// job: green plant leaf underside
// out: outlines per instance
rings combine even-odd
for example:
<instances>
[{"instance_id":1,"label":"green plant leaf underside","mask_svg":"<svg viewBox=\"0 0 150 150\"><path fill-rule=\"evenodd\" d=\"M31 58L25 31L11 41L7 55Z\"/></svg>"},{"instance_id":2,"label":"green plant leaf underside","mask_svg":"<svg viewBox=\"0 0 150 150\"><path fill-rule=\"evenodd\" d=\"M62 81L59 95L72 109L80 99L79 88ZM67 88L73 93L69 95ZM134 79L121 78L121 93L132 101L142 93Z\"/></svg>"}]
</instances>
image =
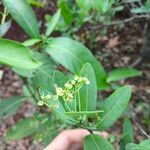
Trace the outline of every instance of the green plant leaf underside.
<instances>
[{"instance_id":1,"label":"green plant leaf underside","mask_svg":"<svg viewBox=\"0 0 150 150\"><path fill-rule=\"evenodd\" d=\"M0 63L9 65L15 67L25 69L31 69L39 67L41 64L40 62L34 59L32 54L27 47L24 46L17 42L5 39L0 39Z\"/></svg>"}]
</instances>

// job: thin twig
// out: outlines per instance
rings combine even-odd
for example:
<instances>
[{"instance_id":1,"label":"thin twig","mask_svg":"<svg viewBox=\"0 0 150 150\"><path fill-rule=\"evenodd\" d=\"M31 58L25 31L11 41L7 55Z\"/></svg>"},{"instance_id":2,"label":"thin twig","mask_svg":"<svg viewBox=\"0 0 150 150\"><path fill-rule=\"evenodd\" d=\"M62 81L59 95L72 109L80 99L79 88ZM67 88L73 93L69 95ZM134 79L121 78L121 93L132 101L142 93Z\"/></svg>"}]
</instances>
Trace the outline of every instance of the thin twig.
<instances>
[{"instance_id":1,"label":"thin twig","mask_svg":"<svg viewBox=\"0 0 150 150\"><path fill-rule=\"evenodd\" d=\"M2 16L1 25L4 24L8 13L7 14L7 10L8 9L4 8L4 12Z\"/></svg>"},{"instance_id":2,"label":"thin twig","mask_svg":"<svg viewBox=\"0 0 150 150\"><path fill-rule=\"evenodd\" d=\"M149 27L149 22L146 22L144 26L142 34L142 38L144 39L146 32L147 34L148 25Z\"/></svg>"},{"instance_id":3,"label":"thin twig","mask_svg":"<svg viewBox=\"0 0 150 150\"><path fill-rule=\"evenodd\" d=\"M114 21L108 24L101 24L94 27L87 27L94 30L101 28L103 27L101 26L111 26L120 24L125 23L127 23L137 19L147 18L148 20L150 17L150 15L149 14L145 14L143 15L133 16L133 17L122 20L120 20Z\"/></svg>"},{"instance_id":4,"label":"thin twig","mask_svg":"<svg viewBox=\"0 0 150 150\"><path fill-rule=\"evenodd\" d=\"M31 89L28 83L27 82L26 78L20 77L21 78L23 82L26 86L31 95L35 101L36 103L37 101L37 99L35 95Z\"/></svg>"},{"instance_id":5,"label":"thin twig","mask_svg":"<svg viewBox=\"0 0 150 150\"><path fill-rule=\"evenodd\" d=\"M140 130L143 134L144 135L148 138L150 138L150 137L143 129L136 121L136 125Z\"/></svg>"},{"instance_id":6,"label":"thin twig","mask_svg":"<svg viewBox=\"0 0 150 150\"><path fill-rule=\"evenodd\" d=\"M131 106L131 109L134 114L134 116L132 116L132 118L136 125L142 133L144 135L148 138L150 138L150 137L144 130L139 123L137 123L138 118L136 117L136 113L133 106Z\"/></svg>"}]
</instances>

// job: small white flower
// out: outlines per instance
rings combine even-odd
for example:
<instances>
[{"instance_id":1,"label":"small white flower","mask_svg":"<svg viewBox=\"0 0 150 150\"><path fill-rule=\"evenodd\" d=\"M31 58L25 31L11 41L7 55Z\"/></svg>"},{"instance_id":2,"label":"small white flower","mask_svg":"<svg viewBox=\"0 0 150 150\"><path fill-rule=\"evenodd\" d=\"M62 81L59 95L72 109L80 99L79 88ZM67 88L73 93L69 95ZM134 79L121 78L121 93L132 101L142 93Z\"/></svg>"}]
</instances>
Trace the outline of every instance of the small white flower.
<instances>
[{"instance_id":1,"label":"small white flower","mask_svg":"<svg viewBox=\"0 0 150 150\"><path fill-rule=\"evenodd\" d=\"M71 80L71 84L74 85L75 85L76 82L73 80Z\"/></svg>"},{"instance_id":2,"label":"small white flower","mask_svg":"<svg viewBox=\"0 0 150 150\"><path fill-rule=\"evenodd\" d=\"M65 87L68 89L71 89L72 88L72 84L68 83L65 83Z\"/></svg>"},{"instance_id":3,"label":"small white flower","mask_svg":"<svg viewBox=\"0 0 150 150\"><path fill-rule=\"evenodd\" d=\"M46 98L47 100L52 98L53 97L49 94L45 96L45 100Z\"/></svg>"},{"instance_id":4,"label":"small white flower","mask_svg":"<svg viewBox=\"0 0 150 150\"><path fill-rule=\"evenodd\" d=\"M63 96L64 94L64 90L60 87L56 87L56 94L59 96Z\"/></svg>"},{"instance_id":5,"label":"small white flower","mask_svg":"<svg viewBox=\"0 0 150 150\"><path fill-rule=\"evenodd\" d=\"M43 94L41 97L42 100L46 98L45 97Z\"/></svg>"},{"instance_id":6,"label":"small white flower","mask_svg":"<svg viewBox=\"0 0 150 150\"><path fill-rule=\"evenodd\" d=\"M86 77L82 77L83 79L83 81L87 81L88 79Z\"/></svg>"},{"instance_id":7,"label":"small white flower","mask_svg":"<svg viewBox=\"0 0 150 150\"><path fill-rule=\"evenodd\" d=\"M59 104L55 104L53 107L56 109L60 108L59 107Z\"/></svg>"},{"instance_id":8,"label":"small white flower","mask_svg":"<svg viewBox=\"0 0 150 150\"><path fill-rule=\"evenodd\" d=\"M74 80L76 81L79 80L79 76L75 75L77 76L74 76Z\"/></svg>"},{"instance_id":9,"label":"small white flower","mask_svg":"<svg viewBox=\"0 0 150 150\"><path fill-rule=\"evenodd\" d=\"M78 82L80 83L84 81L83 77L79 77Z\"/></svg>"},{"instance_id":10,"label":"small white flower","mask_svg":"<svg viewBox=\"0 0 150 150\"><path fill-rule=\"evenodd\" d=\"M67 99L69 100L73 99L73 95L71 93L67 95Z\"/></svg>"},{"instance_id":11,"label":"small white flower","mask_svg":"<svg viewBox=\"0 0 150 150\"><path fill-rule=\"evenodd\" d=\"M58 95L53 95L53 99L56 100L58 99Z\"/></svg>"},{"instance_id":12,"label":"small white flower","mask_svg":"<svg viewBox=\"0 0 150 150\"><path fill-rule=\"evenodd\" d=\"M89 85L90 83L91 82L87 79L89 78L83 77L82 76L82 81L86 83L85 84Z\"/></svg>"},{"instance_id":13,"label":"small white flower","mask_svg":"<svg viewBox=\"0 0 150 150\"><path fill-rule=\"evenodd\" d=\"M67 97L70 97L72 100L73 96L71 93L67 95L69 96Z\"/></svg>"},{"instance_id":14,"label":"small white flower","mask_svg":"<svg viewBox=\"0 0 150 150\"><path fill-rule=\"evenodd\" d=\"M90 81L88 80L85 82L88 86L90 83Z\"/></svg>"},{"instance_id":15,"label":"small white flower","mask_svg":"<svg viewBox=\"0 0 150 150\"><path fill-rule=\"evenodd\" d=\"M44 105L44 102L42 101L38 101L37 105L38 104L40 106Z\"/></svg>"}]
</instances>

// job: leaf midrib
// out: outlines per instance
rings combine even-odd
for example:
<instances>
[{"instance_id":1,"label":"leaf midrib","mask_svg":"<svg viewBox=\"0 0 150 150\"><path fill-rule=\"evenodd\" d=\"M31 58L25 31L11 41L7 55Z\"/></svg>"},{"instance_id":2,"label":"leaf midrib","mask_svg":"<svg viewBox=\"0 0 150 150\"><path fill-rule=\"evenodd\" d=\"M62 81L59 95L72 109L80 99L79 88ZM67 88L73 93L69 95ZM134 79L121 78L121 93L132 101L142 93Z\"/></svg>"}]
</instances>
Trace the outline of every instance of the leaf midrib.
<instances>
[{"instance_id":1,"label":"leaf midrib","mask_svg":"<svg viewBox=\"0 0 150 150\"><path fill-rule=\"evenodd\" d=\"M20 11L19 12L17 8L16 10L15 4L14 6L12 2L11 5L13 6L13 10L14 8L20 15L20 17L21 15L23 19L28 26L34 37L37 37L32 29L32 25L31 27L30 23L28 23L28 21L23 17L25 16L21 14ZM11 9L12 9L12 8L11 7Z\"/></svg>"},{"instance_id":2,"label":"leaf midrib","mask_svg":"<svg viewBox=\"0 0 150 150\"><path fill-rule=\"evenodd\" d=\"M82 67L83 63L76 55L72 55L74 54L70 52L67 48L61 47L60 49L62 49L67 52L71 54L71 56L76 58L81 65ZM59 47L57 45L53 44L51 45L50 45L47 47L58 48L59 50ZM47 49L47 51L48 51L48 50Z\"/></svg>"},{"instance_id":3,"label":"leaf midrib","mask_svg":"<svg viewBox=\"0 0 150 150\"><path fill-rule=\"evenodd\" d=\"M95 140L92 134L91 135L92 139L95 144L97 148L97 150L101 150L101 149Z\"/></svg>"},{"instance_id":4,"label":"leaf midrib","mask_svg":"<svg viewBox=\"0 0 150 150\"><path fill-rule=\"evenodd\" d=\"M6 106L4 109L3 108L1 112L0 110L0 115L4 113L2 112L4 112L15 105L22 102L23 100L24 102L25 97L22 98L17 101L16 101L10 105Z\"/></svg>"},{"instance_id":5,"label":"leaf midrib","mask_svg":"<svg viewBox=\"0 0 150 150\"><path fill-rule=\"evenodd\" d=\"M126 89L126 93L125 91L121 96L121 98L120 96L117 102L112 108L101 120L99 124L103 122L107 117L116 107L120 101L120 98L121 100L123 96L124 98L124 94L125 96L128 91Z\"/></svg>"}]
</instances>

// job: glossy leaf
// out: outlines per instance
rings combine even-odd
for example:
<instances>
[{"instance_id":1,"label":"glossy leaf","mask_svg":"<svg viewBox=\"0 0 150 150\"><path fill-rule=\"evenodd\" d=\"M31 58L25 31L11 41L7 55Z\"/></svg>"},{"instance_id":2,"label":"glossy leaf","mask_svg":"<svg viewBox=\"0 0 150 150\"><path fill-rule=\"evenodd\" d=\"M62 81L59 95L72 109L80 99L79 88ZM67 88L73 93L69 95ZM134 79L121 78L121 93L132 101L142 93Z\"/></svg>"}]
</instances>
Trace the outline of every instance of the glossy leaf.
<instances>
[{"instance_id":1,"label":"glossy leaf","mask_svg":"<svg viewBox=\"0 0 150 150\"><path fill-rule=\"evenodd\" d=\"M55 85L56 83L58 87L63 87L66 82L68 82L69 78L66 76L61 72L57 70L54 72L53 78L54 82Z\"/></svg>"},{"instance_id":2,"label":"glossy leaf","mask_svg":"<svg viewBox=\"0 0 150 150\"><path fill-rule=\"evenodd\" d=\"M60 12L62 11L58 10L52 17L50 22L47 23L47 29L45 35L48 36L49 36L54 29L57 24L58 21L60 17Z\"/></svg>"},{"instance_id":3,"label":"glossy leaf","mask_svg":"<svg viewBox=\"0 0 150 150\"><path fill-rule=\"evenodd\" d=\"M124 122L123 127L123 136L120 143L120 150L125 150L126 145L129 143L133 143L134 141L133 132L133 128L130 120L128 119L127 118Z\"/></svg>"},{"instance_id":4,"label":"glossy leaf","mask_svg":"<svg viewBox=\"0 0 150 150\"><path fill-rule=\"evenodd\" d=\"M35 133L37 130L39 126L39 124L38 120L37 120L34 118L25 118L27 119L23 119L19 121L9 129L5 137L6 142L7 141L12 140L18 140L31 135Z\"/></svg>"},{"instance_id":5,"label":"glossy leaf","mask_svg":"<svg viewBox=\"0 0 150 150\"><path fill-rule=\"evenodd\" d=\"M140 142L139 146L140 144L140 146L149 147L150 150L150 139L147 139L141 142Z\"/></svg>"},{"instance_id":6,"label":"glossy leaf","mask_svg":"<svg viewBox=\"0 0 150 150\"><path fill-rule=\"evenodd\" d=\"M10 116L16 113L17 111L20 107L22 103L25 99L27 97L23 96L15 96L10 98L4 99L0 102L0 120L3 119L5 119Z\"/></svg>"},{"instance_id":7,"label":"glossy leaf","mask_svg":"<svg viewBox=\"0 0 150 150\"><path fill-rule=\"evenodd\" d=\"M123 68L118 68L114 69L109 73L107 78L107 82L111 82L121 80L126 78L140 76L141 74L141 72L137 70L132 68L128 68L122 67Z\"/></svg>"},{"instance_id":8,"label":"glossy leaf","mask_svg":"<svg viewBox=\"0 0 150 150\"><path fill-rule=\"evenodd\" d=\"M29 69L31 70L27 69L23 69L15 67L13 67L12 70L17 74L21 76L30 78L34 76L34 70L36 69Z\"/></svg>"},{"instance_id":9,"label":"glossy leaf","mask_svg":"<svg viewBox=\"0 0 150 150\"><path fill-rule=\"evenodd\" d=\"M8 21L0 25L0 37L4 36L10 28L11 26L11 21Z\"/></svg>"},{"instance_id":10,"label":"glossy leaf","mask_svg":"<svg viewBox=\"0 0 150 150\"><path fill-rule=\"evenodd\" d=\"M22 44L27 47L30 46L31 46L41 41L41 39L30 39L28 40L27 40L24 42Z\"/></svg>"},{"instance_id":11,"label":"glossy leaf","mask_svg":"<svg viewBox=\"0 0 150 150\"><path fill-rule=\"evenodd\" d=\"M17 42L5 39L0 39L0 61L1 63L9 65L15 67L26 69L31 69L39 67L41 64L40 62L36 61L33 57L32 53L29 50L29 49L19 43L17 43Z\"/></svg>"},{"instance_id":12,"label":"glossy leaf","mask_svg":"<svg viewBox=\"0 0 150 150\"><path fill-rule=\"evenodd\" d=\"M24 30L31 38L38 38L40 36L39 33L39 26L34 13L31 7L27 2L28 1L22 0L2 0L2 2L12 16L13 18Z\"/></svg>"},{"instance_id":13,"label":"glossy leaf","mask_svg":"<svg viewBox=\"0 0 150 150\"><path fill-rule=\"evenodd\" d=\"M127 85L127 86L122 87L118 89L106 99L104 103L100 106L100 110L102 110L105 112L103 113L102 114L101 119L99 123L98 124L97 128L100 130L104 130L108 128L113 124L115 123L115 122L121 115L126 108L129 102L131 95L132 90L131 86Z\"/></svg>"},{"instance_id":14,"label":"glossy leaf","mask_svg":"<svg viewBox=\"0 0 150 150\"><path fill-rule=\"evenodd\" d=\"M80 76L85 77L90 81L90 84L88 85L84 84L81 88L79 92L79 96L80 95L78 100L80 104L79 109L81 111L89 111L96 110L97 94L97 89L96 80L95 76L94 71L91 65L87 63L88 64L85 64L82 68L80 72Z\"/></svg>"},{"instance_id":15,"label":"glossy leaf","mask_svg":"<svg viewBox=\"0 0 150 150\"><path fill-rule=\"evenodd\" d=\"M127 144L126 149L127 150L150 150L150 139L148 139L143 141L139 144L135 144L131 143Z\"/></svg>"},{"instance_id":16,"label":"glossy leaf","mask_svg":"<svg viewBox=\"0 0 150 150\"><path fill-rule=\"evenodd\" d=\"M86 136L84 140L84 150L114 150L113 146L106 140L99 136L100 135L95 135L91 134L87 136Z\"/></svg>"},{"instance_id":17,"label":"glossy leaf","mask_svg":"<svg viewBox=\"0 0 150 150\"><path fill-rule=\"evenodd\" d=\"M69 1L61 0L59 0L57 4L58 4L58 6L61 10L62 13L60 14L62 15L64 20L67 25L71 25L71 24L73 20L73 14L71 8L69 6Z\"/></svg>"},{"instance_id":18,"label":"glossy leaf","mask_svg":"<svg viewBox=\"0 0 150 150\"><path fill-rule=\"evenodd\" d=\"M36 140L37 140L43 144L41 145L47 146L58 134L60 129L63 128L63 124L60 128L59 123L59 122L53 114L51 116L48 112L48 114L44 115L46 114L41 115L41 114L36 117L39 120L40 124L39 129L36 133L33 138ZM56 123L57 121L57 125Z\"/></svg>"},{"instance_id":19,"label":"glossy leaf","mask_svg":"<svg viewBox=\"0 0 150 150\"><path fill-rule=\"evenodd\" d=\"M42 2L38 2L37 0L26 0L29 4L37 7L43 7Z\"/></svg>"},{"instance_id":20,"label":"glossy leaf","mask_svg":"<svg viewBox=\"0 0 150 150\"><path fill-rule=\"evenodd\" d=\"M27 70L29 69L25 69L14 67L12 69L14 72L24 77L26 77L30 78L34 76L35 78L37 78L35 77L40 78L42 79L43 78L44 80L51 77L50 74L52 75L54 71L52 71L56 68L56 64L44 54L42 54L38 52L33 52L33 57L35 58L43 64L39 67L34 69ZM39 80L37 79L37 81L35 81L38 85L38 83L45 83L42 81L40 82L40 79ZM40 76L38 77L36 76Z\"/></svg>"},{"instance_id":21,"label":"glossy leaf","mask_svg":"<svg viewBox=\"0 0 150 150\"><path fill-rule=\"evenodd\" d=\"M75 112L66 112L64 113L68 116L81 116L87 114L85 115L90 116L94 114L100 114L104 112L102 111L79 111Z\"/></svg>"},{"instance_id":22,"label":"glossy leaf","mask_svg":"<svg viewBox=\"0 0 150 150\"><path fill-rule=\"evenodd\" d=\"M65 37L59 37L61 38L49 39L49 43L46 48L47 53L51 55L57 61L68 69L75 74L79 74L81 69L85 63L89 63L93 67L96 77L97 85L99 89L103 89L107 87L108 86L106 82L106 74L102 66L101 65L95 58L87 48L80 43Z\"/></svg>"}]
</instances>

